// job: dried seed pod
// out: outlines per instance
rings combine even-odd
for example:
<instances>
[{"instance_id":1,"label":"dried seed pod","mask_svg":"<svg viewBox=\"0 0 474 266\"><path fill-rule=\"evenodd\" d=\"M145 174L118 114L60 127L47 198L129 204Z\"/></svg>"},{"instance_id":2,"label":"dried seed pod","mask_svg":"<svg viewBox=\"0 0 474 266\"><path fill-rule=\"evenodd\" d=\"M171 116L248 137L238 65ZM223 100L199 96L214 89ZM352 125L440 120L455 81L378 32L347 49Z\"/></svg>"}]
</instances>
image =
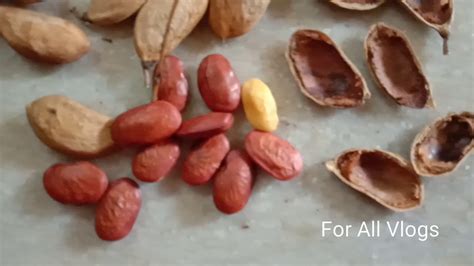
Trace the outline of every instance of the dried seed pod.
<instances>
[{"instance_id":1,"label":"dried seed pod","mask_svg":"<svg viewBox=\"0 0 474 266\"><path fill-rule=\"evenodd\" d=\"M240 36L245 34L248 32L258 23L265 13L267 8L270 3L270 0L210 0L209 7L209 22L212 29L218 36L224 39Z\"/></svg>"},{"instance_id":2,"label":"dried seed pod","mask_svg":"<svg viewBox=\"0 0 474 266\"><path fill-rule=\"evenodd\" d=\"M435 107L432 99L430 85L424 74L420 63L407 37L399 30L388 26L382 23L380 23L371 27L368 35L365 41L366 58L370 69L379 87L383 89L397 104L413 108Z\"/></svg>"},{"instance_id":3,"label":"dried seed pod","mask_svg":"<svg viewBox=\"0 0 474 266\"><path fill-rule=\"evenodd\" d=\"M83 31L75 25L63 19L19 8L7 7L1 7L0 28L1 34L10 46L19 53L24 56L31 59L47 63L57 64L68 63L77 60L89 51L90 43L87 37Z\"/></svg>"},{"instance_id":4,"label":"dried seed pod","mask_svg":"<svg viewBox=\"0 0 474 266\"><path fill-rule=\"evenodd\" d=\"M374 9L380 6L385 3L385 0L330 0L328 1L340 7L351 10L355 10L362 11Z\"/></svg>"},{"instance_id":5,"label":"dried seed pod","mask_svg":"<svg viewBox=\"0 0 474 266\"><path fill-rule=\"evenodd\" d=\"M425 1L415 0L400 0L401 4L418 19L425 24L434 29L440 34L444 41L443 48L443 53L448 55L449 51L448 46L448 41L450 33L450 28L454 15L454 11L453 0L429 0Z\"/></svg>"},{"instance_id":6,"label":"dried seed pod","mask_svg":"<svg viewBox=\"0 0 474 266\"><path fill-rule=\"evenodd\" d=\"M418 207L422 204L424 193L423 186L419 177L407 161L394 154L380 150L349 150L344 152L333 160L326 163L327 169L332 172L343 182L358 191L373 199L382 205L394 211L407 211Z\"/></svg>"},{"instance_id":7,"label":"dried seed pod","mask_svg":"<svg viewBox=\"0 0 474 266\"><path fill-rule=\"evenodd\" d=\"M411 149L411 160L415 170L419 175L426 176L437 176L453 172L461 163L474 149L474 113L467 112L456 114L450 114L435 121L420 132L415 139Z\"/></svg>"},{"instance_id":8,"label":"dried seed pod","mask_svg":"<svg viewBox=\"0 0 474 266\"><path fill-rule=\"evenodd\" d=\"M88 108L73 100L63 96L52 95L43 97L32 102L26 108L28 120L36 135L41 141L52 149L71 156L79 158L92 158L107 154L114 149L114 143L111 137L111 132L110 127L113 119Z\"/></svg>"},{"instance_id":9,"label":"dried seed pod","mask_svg":"<svg viewBox=\"0 0 474 266\"><path fill-rule=\"evenodd\" d=\"M86 19L90 21L95 24L102 25L110 25L118 23L128 18L137 12L147 0L92 0L87 11L86 15Z\"/></svg>"},{"instance_id":10,"label":"dried seed pod","mask_svg":"<svg viewBox=\"0 0 474 266\"><path fill-rule=\"evenodd\" d=\"M14 3L18 5L26 5L33 4L39 2L41 2L41 0L14 0Z\"/></svg>"},{"instance_id":11,"label":"dried seed pod","mask_svg":"<svg viewBox=\"0 0 474 266\"><path fill-rule=\"evenodd\" d=\"M308 97L320 105L341 108L355 107L364 104L366 100L370 98L370 93L363 77L355 66L350 61L346 56L327 35L319 31L307 29L297 31L292 35L286 56L289 64L290 69L302 92Z\"/></svg>"}]
</instances>

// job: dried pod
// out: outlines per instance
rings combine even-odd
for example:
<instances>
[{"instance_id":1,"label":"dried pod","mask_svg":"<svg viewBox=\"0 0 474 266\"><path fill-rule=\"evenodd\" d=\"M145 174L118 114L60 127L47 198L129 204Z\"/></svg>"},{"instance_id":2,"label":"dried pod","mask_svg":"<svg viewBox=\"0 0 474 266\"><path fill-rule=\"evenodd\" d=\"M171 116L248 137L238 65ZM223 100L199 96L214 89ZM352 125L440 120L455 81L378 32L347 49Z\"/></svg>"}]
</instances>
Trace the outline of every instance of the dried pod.
<instances>
[{"instance_id":1,"label":"dried pod","mask_svg":"<svg viewBox=\"0 0 474 266\"><path fill-rule=\"evenodd\" d=\"M420 63L405 34L398 30L381 23L371 26L371 28L365 42L365 48L367 61L371 72L379 87L383 89L397 104L413 108L435 107L432 99L430 85L424 74Z\"/></svg>"},{"instance_id":2,"label":"dried pod","mask_svg":"<svg viewBox=\"0 0 474 266\"><path fill-rule=\"evenodd\" d=\"M111 132L110 127L112 123L111 118L86 107L75 101L63 96L52 95L43 97L32 102L26 108L28 120L36 135L41 141L52 149L71 156L79 158L92 158L107 154L114 149L114 143L111 137Z\"/></svg>"},{"instance_id":3,"label":"dried pod","mask_svg":"<svg viewBox=\"0 0 474 266\"><path fill-rule=\"evenodd\" d=\"M110 25L118 23L128 18L137 12L147 0L92 0L87 11L86 15L86 19L90 21L95 24L102 25Z\"/></svg>"},{"instance_id":4,"label":"dried pod","mask_svg":"<svg viewBox=\"0 0 474 266\"><path fill-rule=\"evenodd\" d=\"M355 10L362 11L374 9L380 6L385 3L385 0L330 0L328 1L340 7L351 10Z\"/></svg>"},{"instance_id":5,"label":"dried pod","mask_svg":"<svg viewBox=\"0 0 474 266\"><path fill-rule=\"evenodd\" d=\"M206 12L208 5L208 0L148 0L141 9L136 19L135 28L135 44L136 50L139 56L144 62L159 61L162 56L167 54L176 48L179 44L194 28Z\"/></svg>"},{"instance_id":6,"label":"dried pod","mask_svg":"<svg viewBox=\"0 0 474 266\"><path fill-rule=\"evenodd\" d=\"M286 56L291 70L302 92L308 97L320 105L341 108L355 107L364 104L366 100L370 98L370 93L363 77L358 70L330 38L324 33L314 30L305 29L296 31L292 36Z\"/></svg>"},{"instance_id":7,"label":"dried pod","mask_svg":"<svg viewBox=\"0 0 474 266\"><path fill-rule=\"evenodd\" d=\"M267 8L270 3L270 0L210 0L209 7L209 22L212 29L218 36L224 39L240 36L245 34L248 32L258 23L265 13Z\"/></svg>"},{"instance_id":8,"label":"dried pod","mask_svg":"<svg viewBox=\"0 0 474 266\"><path fill-rule=\"evenodd\" d=\"M327 169L332 172L343 182L358 191L373 199L382 205L394 211L407 211L418 207L422 204L424 192L422 184L419 177L407 161L394 154L380 150L348 150L341 154L335 159L326 163Z\"/></svg>"},{"instance_id":9,"label":"dried pod","mask_svg":"<svg viewBox=\"0 0 474 266\"><path fill-rule=\"evenodd\" d=\"M408 0L400 0L401 4L405 7L418 19L425 24L434 29L440 34L444 41L443 48L443 53L447 55L449 51L448 46L448 41L450 33L450 28L454 15L454 11L453 0Z\"/></svg>"},{"instance_id":10,"label":"dried pod","mask_svg":"<svg viewBox=\"0 0 474 266\"><path fill-rule=\"evenodd\" d=\"M57 64L68 63L77 60L89 51L90 43L87 37L83 31L75 25L63 19L23 9L10 7L1 7L0 28L1 34L10 46L19 53L24 56L31 59L47 63Z\"/></svg>"},{"instance_id":11,"label":"dried pod","mask_svg":"<svg viewBox=\"0 0 474 266\"><path fill-rule=\"evenodd\" d=\"M467 112L456 114L450 114L437 120L418 134L415 139L411 149L411 159L415 170L419 175L426 176L437 176L453 172L461 163L474 149L474 113Z\"/></svg>"},{"instance_id":12,"label":"dried pod","mask_svg":"<svg viewBox=\"0 0 474 266\"><path fill-rule=\"evenodd\" d=\"M14 0L14 3L18 5L26 5L33 4L39 2L41 2L41 0Z\"/></svg>"}]
</instances>

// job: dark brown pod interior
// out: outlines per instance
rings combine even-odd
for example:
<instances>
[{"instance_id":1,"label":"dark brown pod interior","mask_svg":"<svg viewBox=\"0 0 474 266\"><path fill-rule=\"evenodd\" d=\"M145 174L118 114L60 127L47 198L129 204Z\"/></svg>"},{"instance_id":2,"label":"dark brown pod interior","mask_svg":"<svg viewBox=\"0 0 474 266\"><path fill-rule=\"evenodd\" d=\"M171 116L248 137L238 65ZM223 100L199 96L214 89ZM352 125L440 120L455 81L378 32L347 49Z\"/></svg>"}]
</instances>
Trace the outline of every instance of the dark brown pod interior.
<instances>
[{"instance_id":1,"label":"dark brown pod interior","mask_svg":"<svg viewBox=\"0 0 474 266\"><path fill-rule=\"evenodd\" d=\"M334 160L327 163L327 168L334 173L345 183L356 190L370 197L386 207L395 211L406 211L420 206L423 199L423 187L419 177L407 162L399 157L393 154L379 150L351 150L345 152Z\"/></svg>"},{"instance_id":2,"label":"dark brown pod interior","mask_svg":"<svg viewBox=\"0 0 474 266\"><path fill-rule=\"evenodd\" d=\"M406 36L400 31L395 29L381 23L373 26L369 32L365 42L366 55L369 67L377 83L397 104L413 108L433 107L430 86L423 72L420 64Z\"/></svg>"},{"instance_id":3,"label":"dark brown pod interior","mask_svg":"<svg viewBox=\"0 0 474 266\"><path fill-rule=\"evenodd\" d=\"M360 73L344 54L328 36L321 32L314 30L298 30L291 36L287 57L291 70L303 93L320 105L344 108L362 105L370 96L364 79Z\"/></svg>"},{"instance_id":4,"label":"dark brown pod interior","mask_svg":"<svg viewBox=\"0 0 474 266\"><path fill-rule=\"evenodd\" d=\"M411 158L415 169L420 175L429 176L435 176L445 174L454 171L459 164L471 153L474 147L474 113L465 113L449 115L436 121L431 125L425 128L415 139L412 149Z\"/></svg>"}]
</instances>

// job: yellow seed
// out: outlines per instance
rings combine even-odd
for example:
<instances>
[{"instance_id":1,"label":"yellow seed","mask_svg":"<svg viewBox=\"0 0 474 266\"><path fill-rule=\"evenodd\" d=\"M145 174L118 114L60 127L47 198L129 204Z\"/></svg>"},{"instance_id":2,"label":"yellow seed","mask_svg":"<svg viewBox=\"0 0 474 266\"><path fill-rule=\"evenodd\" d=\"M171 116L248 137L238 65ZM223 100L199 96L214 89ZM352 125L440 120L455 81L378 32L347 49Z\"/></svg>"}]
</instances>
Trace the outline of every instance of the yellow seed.
<instances>
[{"instance_id":1,"label":"yellow seed","mask_svg":"<svg viewBox=\"0 0 474 266\"><path fill-rule=\"evenodd\" d=\"M270 132L276 130L279 122L276 103L271 91L267 85L258 79L252 79L244 82L242 89L242 98L244 110L247 118L251 125L258 130Z\"/></svg>"}]
</instances>

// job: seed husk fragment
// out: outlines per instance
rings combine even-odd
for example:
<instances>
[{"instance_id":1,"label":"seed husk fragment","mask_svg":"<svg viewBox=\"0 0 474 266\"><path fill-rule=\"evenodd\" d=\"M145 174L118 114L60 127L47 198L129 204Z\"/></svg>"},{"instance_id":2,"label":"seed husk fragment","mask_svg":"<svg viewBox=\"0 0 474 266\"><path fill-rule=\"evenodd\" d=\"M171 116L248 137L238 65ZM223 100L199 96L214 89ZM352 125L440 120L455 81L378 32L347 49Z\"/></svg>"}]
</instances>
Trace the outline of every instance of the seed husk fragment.
<instances>
[{"instance_id":1,"label":"seed husk fragment","mask_svg":"<svg viewBox=\"0 0 474 266\"><path fill-rule=\"evenodd\" d=\"M371 72L378 86L382 89L399 105L415 108L435 107L432 99L430 85L424 74L420 63L406 35L397 29L388 26L382 23L380 23L371 27L368 35L365 41L365 46L366 58Z\"/></svg>"},{"instance_id":2,"label":"seed husk fragment","mask_svg":"<svg viewBox=\"0 0 474 266\"><path fill-rule=\"evenodd\" d=\"M209 13L209 22L211 27L216 34L223 39L235 37L243 35L248 32L258 23L265 13L268 6L270 4L270 0L210 0Z\"/></svg>"},{"instance_id":3,"label":"seed husk fragment","mask_svg":"<svg viewBox=\"0 0 474 266\"><path fill-rule=\"evenodd\" d=\"M348 150L339 155L333 160L326 162L327 169L332 172L343 182L354 189L373 199L382 205L394 211L407 211L421 206L424 194L423 186L418 176L407 161L397 155L381 150Z\"/></svg>"},{"instance_id":4,"label":"seed husk fragment","mask_svg":"<svg viewBox=\"0 0 474 266\"><path fill-rule=\"evenodd\" d=\"M399 0L402 5L419 20L430 27L436 30L440 34L443 39L443 52L445 55L449 53L448 45L448 41L450 33L450 27L453 20L454 15L454 11L453 0Z\"/></svg>"},{"instance_id":5,"label":"seed husk fragment","mask_svg":"<svg viewBox=\"0 0 474 266\"><path fill-rule=\"evenodd\" d=\"M423 129L416 137L413 143L411 151L411 159L415 170L419 175L426 176L439 176L453 172L469 155L474 149L474 113L470 112L462 112L464 113L451 114L438 119Z\"/></svg>"},{"instance_id":6,"label":"seed husk fragment","mask_svg":"<svg viewBox=\"0 0 474 266\"><path fill-rule=\"evenodd\" d=\"M351 10L355 10L362 11L375 9L385 3L385 0L330 0L330 2L340 7Z\"/></svg>"},{"instance_id":7,"label":"seed husk fragment","mask_svg":"<svg viewBox=\"0 0 474 266\"><path fill-rule=\"evenodd\" d=\"M47 15L38 12L12 7L4 7L0 6L0 32L3 37L12 48L20 54L30 59L46 63L57 64L69 63L73 61L77 60L89 51L90 43L85 33L75 25L61 18Z\"/></svg>"},{"instance_id":8,"label":"seed husk fragment","mask_svg":"<svg viewBox=\"0 0 474 266\"><path fill-rule=\"evenodd\" d=\"M111 137L110 127L112 123L112 118L97 112L71 99L64 96L54 95L50 95L38 99L29 104L26 109L28 120L36 135L41 141L52 149L67 155L77 158L93 158L105 155L114 150L115 146Z\"/></svg>"},{"instance_id":9,"label":"seed husk fragment","mask_svg":"<svg viewBox=\"0 0 474 266\"><path fill-rule=\"evenodd\" d=\"M346 108L359 106L364 104L366 100L370 98L370 93L367 87L366 82L360 72L331 39L325 34L317 30L303 29L297 31L292 35L286 56L289 64L290 69L302 92L308 97L320 105L341 108Z\"/></svg>"},{"instance_id":10,"label":"seed husk fragment","mask_svg":"<svg viewBox=\"0 0 474 266\"><path fill-rule=\"evenodd\" d=\"M147 0L92 0L89 6L88 10L86 14L86 19L91 22L95 24L102 25L112 25L123 21L131 16L137 12Z\"/></svg>"}]
</instances>

